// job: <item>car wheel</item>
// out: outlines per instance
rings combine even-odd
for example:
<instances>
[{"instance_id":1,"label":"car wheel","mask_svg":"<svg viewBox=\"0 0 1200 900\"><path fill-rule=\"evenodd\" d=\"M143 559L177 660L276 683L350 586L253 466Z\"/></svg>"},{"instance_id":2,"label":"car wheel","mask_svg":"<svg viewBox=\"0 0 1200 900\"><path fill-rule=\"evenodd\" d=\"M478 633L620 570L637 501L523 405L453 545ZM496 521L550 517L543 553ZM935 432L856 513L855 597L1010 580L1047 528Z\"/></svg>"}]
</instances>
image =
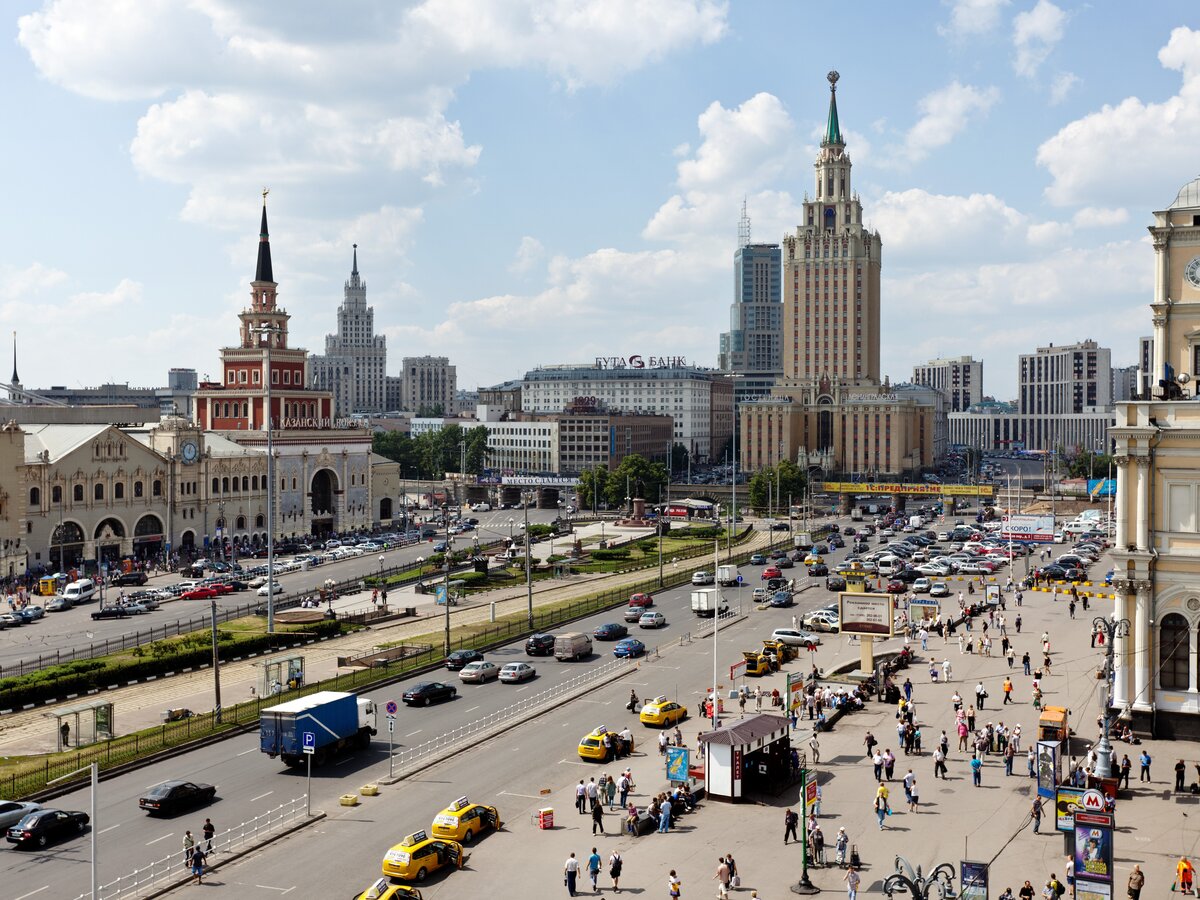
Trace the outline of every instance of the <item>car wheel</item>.
<instances>
[{"instance_id":1,"label":"car wheel","mask_svg":"<svg viewBox=\"0 0 1200 900\"><path fill-rule=\"evenodd\" d=\"M76 823L77 831L81 834L85 829L85 823L81 821Z\"/></svg>"},{"instance_id":2,"label":"car wheel","mask_svg":"<svg viewBox=\"0 0 1200 900\"><path fill-rule=\"evenodd\" d=\"M427 876L427 872L425 867L421 867L418 871L415 878L416 882L423 882Z\"/></svg>"},{"instance_id":3,"label":"car wheel","mask_svg":"<svg viewBox=\"0 0 1200 900\"><path fill-rule=\"evenodd\" d=\"M39 848L45 848L48 844L48 838L44 835L39 835L36 839L36 843Z\"/></svg>"},{"instance_id":4,"label":"car wheel","mask_svg":"<svg viewBox=\"0 0 1200 900\"><path fill-rule=\"evenodd\" d=\"M469 828L464 834L461 842L465 845L470 845L473 839L473 833Z\"/></svg>"},{"instance_id":5,"label":"car wheel","mask_svg":"<svg viewBox=\"0 0 1200 900\"><path fill-rule=\"evenodd\" d=\"M422 705L427 707L430 703L431 702L430 698L427 697L422 699Z\"/></svg>"}]
</instances>

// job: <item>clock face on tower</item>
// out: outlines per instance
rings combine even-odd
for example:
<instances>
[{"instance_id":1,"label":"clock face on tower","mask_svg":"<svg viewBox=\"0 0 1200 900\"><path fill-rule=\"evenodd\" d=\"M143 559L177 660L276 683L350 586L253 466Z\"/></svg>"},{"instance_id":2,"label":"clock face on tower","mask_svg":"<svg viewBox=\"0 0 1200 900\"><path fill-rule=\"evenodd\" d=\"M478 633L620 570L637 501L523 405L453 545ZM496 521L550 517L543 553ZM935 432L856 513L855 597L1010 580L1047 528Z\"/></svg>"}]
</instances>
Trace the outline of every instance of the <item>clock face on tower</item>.
<instances>
[{"instance_id":1,"label":"clock face on tower","mask_svg":"<svg viewBox=\"0 0 1200 900\"><path fill-rule=\"evenodd\" d=\"M198 449L196 443L192 441L185 441L181 447L181 454L184 461L188 463L194 462L198 455Z\"/></svg>"},{"instance_id":2,"label":"clock face on tower","mask_svg":"<svg viewBox=\"0 0 1200 900\"><path fill-rule=\"evenodd\" d=\"M1184 268L1184 275L1186 279L1193 287L1200 288L1200 255L1191 259Z\"/></svg>"}]
</instances>

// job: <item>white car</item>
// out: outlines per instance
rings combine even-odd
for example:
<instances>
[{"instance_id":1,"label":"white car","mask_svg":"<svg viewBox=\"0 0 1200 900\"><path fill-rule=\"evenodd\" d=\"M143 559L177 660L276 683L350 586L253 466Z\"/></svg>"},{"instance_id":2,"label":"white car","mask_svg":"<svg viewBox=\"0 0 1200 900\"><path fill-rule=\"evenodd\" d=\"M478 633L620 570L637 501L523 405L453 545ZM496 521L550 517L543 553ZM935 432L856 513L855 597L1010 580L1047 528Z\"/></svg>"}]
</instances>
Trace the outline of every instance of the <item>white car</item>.
<instances>
[{"instance_id":1,"label":"white car","mask_svg":"<svg viewBox=\"0 0 1200 900\"><path fill-rule=\"evenodd\" d=\"M814 632L788 628L777 628L771 634L771 639L793 646L818 646L821 642L821 637Z\"/></svg>"},{"instance_id":2,"label":"white car","mask_svg":"<svg viewBox=\"0 0 1200 900\"><path fill-rule=\"evenodd\" d=\"M691 581L692 585L709 585L714 584L715 578L712 573L704 570L700 570L693 573Z\"/></svg>"},{"instance_id":3,"label":"white car","mask_svg":"<svg viewBox=\"0 0 1200 900\"><path fill-rule=\"evenodd\" d=\"M481 512L491 512L491 505L485 502L481 502L476 504L471 507L472 511Z\"/></svg>"},{"instance_id":4,"label":"white car","mask_svg":"<svg viewBox=\"0 0 1200 900\"><path fill-rule=\"evenodd\" d=\"M927 593L930 591L932 584L928 577L921 577L914 580L911 585L911 590L915 593Z\"/></svg>"},{"instance_id":5,"label":"white car","mask_svg":"<svg viewBox=\"0 0 1200 900\"><path fill-rule=\"evenodd\" d=\"M365 552L377 552L383 549L382 546L373 542L368 542L358 545L359 549Z\"/></svg>"},{"instance_id":6,"label":"white car","mask_svg":"<svg viewBox=\"0 0 1200 900\"><path fill-rule=\"evenodd\" d=\"M499 679L500 682L513 683L524 681L535 676L536 672L535 668L527 663L521 662L506 663L500 670Z\"/></svg>"},{"instance_id":7,"label":"white car","mask_svg":"<svg viewBox=\"0 0 1200 900\"><path fill-rule=\"evenodd\" d=\"M929 593L930 597L950 597L950 591L948 585L944 582L938 582L932 583Z\"/></svg>"},{"instance_id":8,"label":"white car","mask_svg":"<svg viewBox=\"0 0 1200 900\"><path fill-rule=\"evenodd\" d=\"M276 580L269 585L265 583L257 589L257 596L268 596L269 588L273 587L273 593L277 594L282 593L284 589L281 583Z\"/></svg>"},{"instance_id":9,"label":"white car","mask_svg":"<svg viewBox=\"0 0 1200 900\"><path fill-rule=\"evenodd\" d=\"M460 672L460 677L463 682L472 682L481 683L500 677L500 667L490 661L478 660L465 665Z\"/></svg>"},{"instance_id":10,"label":"white car","mask_svg":"<svg viewBox=\"0 0 1200 900\"><path fill-rule=\"evenodd\" d=\"M642 613L638 620L638 625L640 629L664 627L667 623L664 615L660 612L652 610Z\"/></svg>"},{"instance_id":11,"label":"white car","mask_svg":"<svg viewBox=\"0 0 1200 900\"><path fill-rule=\"evenodd\" d=\"M839 625L839 616L837 610L820 609L805 616L802 621L807 629L831 632L837 632Z\"/></svg>"},{"instance_id":12,"label":"white car","mask_svg":"<svg viewBox=\"0 0 1200 900\"><path fill-rule=\"evenodd\" d=\"M43 807L38 803L7 800L0 802L0 829L7 829L14 825L28 814L39 810Z\"/></svg>"}]
</instances>

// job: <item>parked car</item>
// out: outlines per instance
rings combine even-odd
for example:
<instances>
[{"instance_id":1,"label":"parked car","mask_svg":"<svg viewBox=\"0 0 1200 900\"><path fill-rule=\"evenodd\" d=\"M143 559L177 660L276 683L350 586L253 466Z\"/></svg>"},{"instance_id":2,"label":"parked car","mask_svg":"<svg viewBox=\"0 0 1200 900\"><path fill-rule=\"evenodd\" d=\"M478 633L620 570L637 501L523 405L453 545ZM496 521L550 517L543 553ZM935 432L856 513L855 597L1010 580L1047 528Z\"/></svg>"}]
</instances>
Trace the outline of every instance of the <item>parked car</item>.
<instances>
[{"instance_id":1,"label":"parked car","mask_svg":"<svg viewBox=\"0 0 1200 900\"><path fill-rule=\"evenodd\" d=\"M930 597L950 597L950 591L947 583L939 581L940 582L933 582L928 593Z\"/></svg>"},{"instance_id":2,"label":"parked car","mask_svg":"<svg viewBox=\"0 0 1200 900\"><path fill-rule=\"evenodd\" d=\"M215 785L178 780L169 780L151 788L138 799L138 806L152 815L159 814L171 815L183 809L210 802L216 797L216 789Z\"/></svg>"},{"instance_id":3,"label":"parked car","mask_svg":"<svg viewBox=\"0 0 1200 900\"><path fill-rule=\"evenodd\" d=\"M771 639L793 646L807 647L812 646L819 646L821 642L820 636L814 632L788 628L778 628L772 632Z\"/></svg>"}]
</instances>

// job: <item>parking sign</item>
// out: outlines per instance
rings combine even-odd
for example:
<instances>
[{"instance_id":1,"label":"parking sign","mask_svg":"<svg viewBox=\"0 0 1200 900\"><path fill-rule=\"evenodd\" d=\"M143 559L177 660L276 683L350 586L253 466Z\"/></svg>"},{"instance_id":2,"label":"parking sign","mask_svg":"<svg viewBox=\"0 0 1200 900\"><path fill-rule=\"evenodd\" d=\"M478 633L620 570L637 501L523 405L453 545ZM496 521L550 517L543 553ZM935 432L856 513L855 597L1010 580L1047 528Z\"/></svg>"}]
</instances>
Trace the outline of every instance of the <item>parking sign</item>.
<instances>
[{"instance_id":1,"label":"parking sign","mask_svg":"<svg viewBox=\"0 0 1200 900\"><path fill-rule=\"evenodd\" d=\"M315 744L315 732L302 732L302 745L303 753L308 754L314 754L316 749Z\"/></svg>"}]
</instances>

